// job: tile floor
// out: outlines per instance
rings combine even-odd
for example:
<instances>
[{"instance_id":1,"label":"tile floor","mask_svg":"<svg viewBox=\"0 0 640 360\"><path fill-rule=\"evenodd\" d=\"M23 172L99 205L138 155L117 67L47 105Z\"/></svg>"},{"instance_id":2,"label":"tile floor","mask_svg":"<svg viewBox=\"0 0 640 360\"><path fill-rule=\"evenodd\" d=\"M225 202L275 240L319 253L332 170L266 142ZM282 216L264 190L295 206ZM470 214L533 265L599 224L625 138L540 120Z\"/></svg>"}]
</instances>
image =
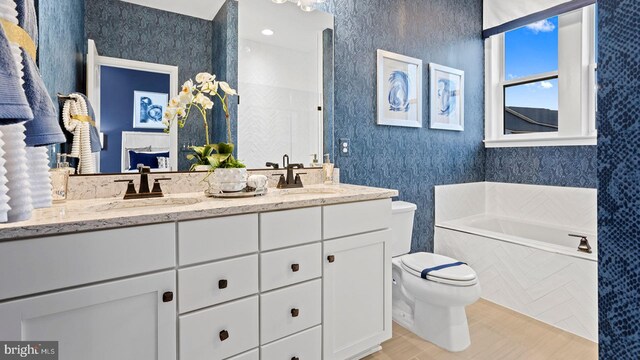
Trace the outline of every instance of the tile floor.
<instances>
[{"instance_id":1,"label":"tile floor","mask_svg":"<svg viewBox=\"0 0 640 360\"><path fill-rule=\"evenodd\" d=\"M383 344L383 350L364 359L368 360L444 360L455 359L498 360L526 359L537 360L557 359L568 360L586 360L598 358L598 349L597 344L567 332L558 329L508 309L484 300L480 300L467 308L467 313L472 343L467 350L457 353L450 353L437 347L432 344L421 339L402 327L394 323L393 332L393 338Z\"/></svg>"}]
</instances>

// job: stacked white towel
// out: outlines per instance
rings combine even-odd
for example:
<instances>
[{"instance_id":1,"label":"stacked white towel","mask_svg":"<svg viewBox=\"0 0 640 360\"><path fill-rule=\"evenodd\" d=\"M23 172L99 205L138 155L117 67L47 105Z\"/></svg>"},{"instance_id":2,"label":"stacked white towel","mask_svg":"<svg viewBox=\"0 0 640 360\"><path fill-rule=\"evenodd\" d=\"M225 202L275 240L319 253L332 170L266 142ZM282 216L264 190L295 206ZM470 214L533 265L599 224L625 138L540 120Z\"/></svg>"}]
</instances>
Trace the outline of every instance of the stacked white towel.
<instances>
[{"instance_id":1,"label":"stacked white towel","mask_svg":"<svg viewBox=\"0 0 640 360\"><path fill-rule=\"evenodd\" d=\"M9 198L7 194L8 190L6 184L7 182L4 155L4 151L3 149L4 143L0 134L0 222L6 222L8 219L8 212L10 208L8 204Z\"/></svg>"},{"instance_id":2,"label":"stacked white towel","mask_svg":"<svg viewBox=\"0 0 640 360\"><path fill-rule=\"evenodd\" d=\"M73 134L73 141L70 156L79 158L79 163L77 171L80 174L92 174L96 172L96 168L94 156L91 151L91 142L90 137L91 125L89 122L73 119L71 115L78 115L89 116L87 105L83 97L78 94L71 94L68 96L75 100L67 100L63 107L62 116L65 128Z\"/></svg>"},{"instance_id":3,"label":"stacked white towel","mask_svg":"<svg viewBox=\"0 0 640 360\"><path fill-rule=\"evenodd\" d=\"M0 126L0 135L4 142L3 148L5 164L7 194L9 198L8 203L4 205L10 207L7 216L9 222L26 220L30 218L33 208L30 181L27 162L25 138L25 127L23 123ZM0 18L18 24L16 5L14 0L0 0ZM15 44L11 44L12 51L22 78L22 65L20 48ZM2 200L0 198L0 207L3 207Z\"/></svg>"}]
</instances>

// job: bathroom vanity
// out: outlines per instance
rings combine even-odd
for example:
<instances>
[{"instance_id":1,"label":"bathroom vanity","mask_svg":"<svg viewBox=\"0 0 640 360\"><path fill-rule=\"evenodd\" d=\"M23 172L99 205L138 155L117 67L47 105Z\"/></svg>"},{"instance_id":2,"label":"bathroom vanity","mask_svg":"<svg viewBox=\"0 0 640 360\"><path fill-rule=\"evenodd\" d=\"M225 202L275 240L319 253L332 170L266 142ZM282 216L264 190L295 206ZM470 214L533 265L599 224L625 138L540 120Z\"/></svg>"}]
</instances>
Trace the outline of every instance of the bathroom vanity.
<instances>
[{"instance_id":1,"label":"bathroom vanity","mask_svg":"<svg viewBox=\"0 0 640 360\"><path fill-rule=\"evenodd\" d=\"M6 340L57 340L61 359L232 359L236 360L315 359L357 359L379 349L379 344L391 337L391 259L388 247L390 239L391 199L397 191L348 185L318 185L295 191L272 191L264 197L230 200L209 199L200 194L181 194L159 199L125 201L109 199L76 200L34 213L34 218L28 222L0 226L0 338Z\"/></svg>"}]
</instances>

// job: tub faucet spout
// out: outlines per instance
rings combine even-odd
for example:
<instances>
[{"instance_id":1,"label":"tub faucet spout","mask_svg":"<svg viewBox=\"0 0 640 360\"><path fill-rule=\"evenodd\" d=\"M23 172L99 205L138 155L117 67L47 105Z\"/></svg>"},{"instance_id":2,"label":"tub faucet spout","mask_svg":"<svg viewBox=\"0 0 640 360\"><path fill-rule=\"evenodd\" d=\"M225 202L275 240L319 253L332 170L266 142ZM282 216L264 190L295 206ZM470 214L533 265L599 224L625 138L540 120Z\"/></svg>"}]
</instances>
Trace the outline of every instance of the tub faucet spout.
<instances>
[{"instance_id":1,"label":"tub faucet spout","mask_svg":"<svg viewBox=\"0 0 640 360\"><path fill-rule=\"evenodd\" d=\"M592 249L587 238L588 237L584 235L570 234L568 236L580 238L580 243L578 247L578 251L581 252L588 253L592 253Z\"/></svg>"}]
</instances>

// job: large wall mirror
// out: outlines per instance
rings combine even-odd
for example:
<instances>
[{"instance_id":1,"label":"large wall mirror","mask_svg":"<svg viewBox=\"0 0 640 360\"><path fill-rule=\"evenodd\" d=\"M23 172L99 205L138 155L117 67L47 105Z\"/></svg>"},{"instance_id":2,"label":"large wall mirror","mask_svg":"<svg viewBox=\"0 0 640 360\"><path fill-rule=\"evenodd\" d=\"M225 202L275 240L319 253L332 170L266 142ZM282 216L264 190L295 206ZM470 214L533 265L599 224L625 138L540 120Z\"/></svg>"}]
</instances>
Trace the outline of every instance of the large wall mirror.
<instances>
[{"instance_id":1,"label":"large wall mirror","mask_svg":"<svg viewBox=\"0 0 640 360\"><path fill-rule=\"evenodd\" d=\"M287 153L293 162L311 166L314 158L320 159L328 152L333 159L333 16L321 9L304 12L296 2L264 0L191 0L189 5L163 0L64 0L65 5L57 7L40 6L41 37L40 60L42 75L53 98L75 92L86 94L95 111L95 126L100 136L100 151L95 153L96 174L135 172L137 163L151 161L153 171L189 171L191 163L187 158L190 146L202 146L205 136L202 118L191 116L183 128L174 127L166 134L162 121L162 112L168 100L177 94L182 83L202 72L211 72L238 90L239 96L231 98L232 141L235 145L236 156L250 168L263 168L267 162L277 162ZM208 115L209 135L213 143L227 140L224 114L217 103ZM75 54L81 44L82 60L63 44L76 44ZM74 140L68 133L69 143L62 145L58 151L67 152ZM61 109L67 99L62 97L59 102Z\"/></svg>"}]
</instances>

